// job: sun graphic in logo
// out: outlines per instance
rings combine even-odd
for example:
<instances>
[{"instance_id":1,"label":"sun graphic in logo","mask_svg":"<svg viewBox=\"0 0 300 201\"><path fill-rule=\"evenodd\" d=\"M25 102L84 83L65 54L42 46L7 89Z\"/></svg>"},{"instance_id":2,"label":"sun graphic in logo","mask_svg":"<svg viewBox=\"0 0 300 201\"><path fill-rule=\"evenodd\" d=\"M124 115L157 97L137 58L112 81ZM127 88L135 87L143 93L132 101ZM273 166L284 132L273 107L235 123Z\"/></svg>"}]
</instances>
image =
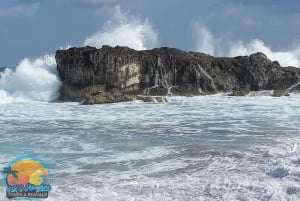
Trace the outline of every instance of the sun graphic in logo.
<instances>
[{"instance_id":1,"label":"sun graphic in logo","mask_svg":"<svg viewBox=\"0 0 300 201\"><path fill-rule=\"evenodd\" d=\"M50 185L50 182L49 173L46 167L42 163L37 160L29 158L25 158L14 162L8 167L4 168L3 173L6 174L6 182L7 186L17 185L21 185L26 186L26 184L31 184L37 186L39 186L43 184L46 185Z\"/></svg>"},{"instance_id":2,"label":"sun graphic in logo","mask_svg":"<svg viewBox=\"0 0 300 201\"><path fill-rule=\"evenodd\" d=\"M49 170L47 166L43 161L36 157L26 155L28 156L22 156L17 158L10 163L7 167L3 168L2 172L4 175L4 180L7 186L6 193L6 197L10 199L13 198L48 198L48 193L51 189L50 180L50 174Z\"/></svg>"}]
</instances>

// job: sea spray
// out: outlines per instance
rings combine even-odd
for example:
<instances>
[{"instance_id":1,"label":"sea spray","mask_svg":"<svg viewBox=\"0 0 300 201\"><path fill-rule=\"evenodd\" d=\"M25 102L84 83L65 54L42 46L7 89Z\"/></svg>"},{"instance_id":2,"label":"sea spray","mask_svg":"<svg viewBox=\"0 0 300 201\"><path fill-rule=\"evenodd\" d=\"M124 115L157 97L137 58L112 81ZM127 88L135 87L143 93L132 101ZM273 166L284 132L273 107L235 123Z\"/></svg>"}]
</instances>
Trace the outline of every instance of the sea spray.
<instances>
[{"instance_id":1,"label":"sea spray","mask_svg":"<svg viewBox=\"0 0 300 201\"><path fill-rule=\"evenodd\" d=\"M103 45L108 45L115 46L119 45L124 46L128 46L137 50L141 50L153 48L157 46L158 36L151 24L147 19L143 21L140 19L127 13L122 11L119 6L116 6L113 13L112 17L105 23L101 30L95 33L90 36L84 41L84 45L94 46L99 48Z\"/></svg>"},{"instance_id":2,"label":"sea spray","mask_svg":"<svg viewBox=\"0 0 300 201\"><path fill-rule=\"evenodd\" d=\"M26 58L21 61L18 65L15 70L11 69L7 69L1 73L0 84L0 92L1 102L22 101L52 101L57 99L59 95L59 90L61 83L57 75L56 67L56 63L54 55L49 55L47 54L34 60Z\"/></svg>"},{"instance_id":3,"label":"sea spray","mask_svg":"<svg viewBox=\"0 0 300 201\"><path fill-rule=\"evenodd\" d=\"M241 42L237 42L233 44L230 48L229 54L228 56L249 55L258 52L262 52L267 55L268 58L274 61L275 60L279 62L282 66L291 66L300 67L300 57L293 51L275 51L270 48L272 47L269 47L262 41L258 39L254 39L247 43Z\"/></svg>"},{"instance_id":4,"label":"sea spray","mask_svg":"<svg viewBox=\"0 0 300 201\"><path fill-rule=\"evenodd\" d=\"M34 60L26 58L21 61L15 70L7 69L0 74L0 103L4 103L16 101L52 101L57 99L59 95L59 91L61 84L57 74L55 56L47 54ZM136 17L125 12L122 12L119 6L116 6L114 12L109 20L104 25L100 31L95 33L88 37L86 39L83 44L97 47L101 47L103 45L109 45L113 46L120 45L124 45L139 50L152 48L157 46L158 36L152 27L151 23L146 19L144 21ZM61 47L58 49L68 49L70 46Z\"/></svg>"},{"instance_id":5,"label":"sea spray","mask_svg":"<svg viewBox=\"0 0 300 201\"><path fill-rule=\"evenodd\" d=\"M264 53L267 57L273 61L279 61L280 65L284 67L289 66L300 67L300 48L297 48L289 50L274 50L261 40L256 38L251 40L247 42L241 40L237 40L231 41L227 39L226 40L222 39L216 37L206 25L201 23L196 23L194 27L196 50L202 52L215 56L219 56L221 57L226 56L230 57L250 55L254 53L260 52Z\"/></svg>"}]
</instances>

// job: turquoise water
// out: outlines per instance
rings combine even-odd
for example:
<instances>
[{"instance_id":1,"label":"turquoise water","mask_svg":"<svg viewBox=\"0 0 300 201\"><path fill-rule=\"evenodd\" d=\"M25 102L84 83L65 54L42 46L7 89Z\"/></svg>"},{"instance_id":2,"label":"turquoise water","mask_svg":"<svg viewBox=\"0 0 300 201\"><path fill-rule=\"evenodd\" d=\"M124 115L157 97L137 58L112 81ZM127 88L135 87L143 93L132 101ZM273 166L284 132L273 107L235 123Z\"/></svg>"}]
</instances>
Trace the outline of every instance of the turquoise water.
<instances>
[{"instance_id":1,"label":"turquoise water","mask_svg":"<svg viewBox=\"0 0 300 201\"><path fill-rule=\"evenodd\" d=\"M86 106L75 103L13 102L0 104L0 168L4 167L17 156L25 154L33 154L43 159L51 168L53 179L49 200L113 200L117 201L146 200L266 200L300 200L300 134L300 95L288 97L276 98L264 96L254 97L231 97L220 95L200 97L171 97L167 103L148 103L136 102ZM0 192L0 200L5 200L5 190L2 185Z\"/></svg>"}]
</instances>

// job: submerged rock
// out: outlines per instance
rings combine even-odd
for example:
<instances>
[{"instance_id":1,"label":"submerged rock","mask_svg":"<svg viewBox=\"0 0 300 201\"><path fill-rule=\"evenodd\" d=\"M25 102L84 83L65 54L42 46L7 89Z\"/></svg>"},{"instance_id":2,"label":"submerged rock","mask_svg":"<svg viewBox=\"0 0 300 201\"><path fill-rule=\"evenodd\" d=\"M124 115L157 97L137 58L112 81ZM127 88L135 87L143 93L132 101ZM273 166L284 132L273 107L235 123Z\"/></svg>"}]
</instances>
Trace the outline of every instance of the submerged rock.
<instances>
[{"instance_id":1,"label":"submerged rock","mask_svg":"<svg viewBox=\"0 0 300 201\"><path fill-rule=\"evenodd\" d=\"M247 96L251 97L258 96L273 96L273 90L263 90L259 91L250 91L250 92Z\"/></svg>"},{"instance_id":2,"label":"submerged rock","mask_svg":"<svg viewBox=\"0 0 300 201\"><path fill-rule=\"evenodd\" d=\"M275 89L273 92L273 96L275 97L288 96L289 96L289 93L287 89L283 88L277 88L279 89Z\"/></svg>"},{"instance_id":3,"label":"submerged rock","mask_svg":"<svg viewBox=\"0 0 300 201\"><path fill-rule=\"evenodd\" d=\"M278 62L273 62L267 58L264 54L260 53L253 54L249 56L242 56L231 58L220 58L197 52L187 52L171 48L162 48L142 51L138 51L125 47L116 47L104 46L100 49L92 47L72 48L65 50L57 50L56 55L57 69L62 82L60 100L65 101L77 101L89 104L127 101L135 99L136 95L155 96L184 95L182 96L205 95L220 92L228 92L237 89L233 94L241 96L247 95L248 91L271 90L281 88L287 88L299 82L300 73L300 69L292 67L281 68ZM242 87L247 85L247 89Z\"/></svg>"},{"instance_id":4,"label":"submerged rock","mask_svg":"<svg viewBox=\"0 0 300 201\"><path fill-rule=\"evenodd\" d=\"M289 171L287 169L281 168L277 168L273 170L266 173L267 175L273 177L273 178L277 178L281 179L289 175Z\"/></svg>"},{"instance_id":5,"label":"submerged rock","mask_svg":"<svg viewBox=\"0 0 300 201\"><path fill-rule=\"evenodd\" d=\"M85 95L85 99L82 102L82 104L86 105L95 104L112 103L119 102L125 102L134 100L134 98L132 96L124 94L116 90L113 90L109 91L100 91L96 93L88 93Z\"/></svg>"},{"instance_id":6,"label":"submerged rock","mask_svg":"<svg viewBox=\"0 0 300 201\"><path fill-rule=\"evenodd\" d=\"M167 98L163 96L150 96L138 95L137 97L136 95L136 100L142 100L144 102L168 102Z\"/></svg>"},{"instance_id":7,"label":"submerged rock","mask_svg":"<svg viewBox=\"0 0 300 201\"><path fill-rule=\"evenodd\" d=\"M236 89L234 89L232 94L230 95L235 96L245 96L249 94L250 92L250 88L246 86L247 87L243 87Z\"/></svg>"}]
</instances>

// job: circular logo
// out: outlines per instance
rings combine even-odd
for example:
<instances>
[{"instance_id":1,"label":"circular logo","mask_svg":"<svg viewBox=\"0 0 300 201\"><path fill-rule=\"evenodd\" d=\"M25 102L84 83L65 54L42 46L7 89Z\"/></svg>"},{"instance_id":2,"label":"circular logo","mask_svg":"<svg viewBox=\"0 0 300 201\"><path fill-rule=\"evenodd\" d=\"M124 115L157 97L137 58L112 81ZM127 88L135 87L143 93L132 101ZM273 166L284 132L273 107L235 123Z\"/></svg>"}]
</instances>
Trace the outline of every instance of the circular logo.
<instances>
[{"instance_id":1,"label":"circular logo","mask_svg":"<svg viewBox=\"0 0 300 201\"><path fill-rule=\"evenodd\" d=\"M4 181L7 187L6 194L7 198L14 198L18 197L29 198L48 198L48 193L51 189L50 178L50 173L49 169L46 164L42 160L35 156L29 155L25 155L27 156L22 156L17 158L11 162L8 166L3 168L2 172L4 176Z\"/></svg>"}]
</instances>

